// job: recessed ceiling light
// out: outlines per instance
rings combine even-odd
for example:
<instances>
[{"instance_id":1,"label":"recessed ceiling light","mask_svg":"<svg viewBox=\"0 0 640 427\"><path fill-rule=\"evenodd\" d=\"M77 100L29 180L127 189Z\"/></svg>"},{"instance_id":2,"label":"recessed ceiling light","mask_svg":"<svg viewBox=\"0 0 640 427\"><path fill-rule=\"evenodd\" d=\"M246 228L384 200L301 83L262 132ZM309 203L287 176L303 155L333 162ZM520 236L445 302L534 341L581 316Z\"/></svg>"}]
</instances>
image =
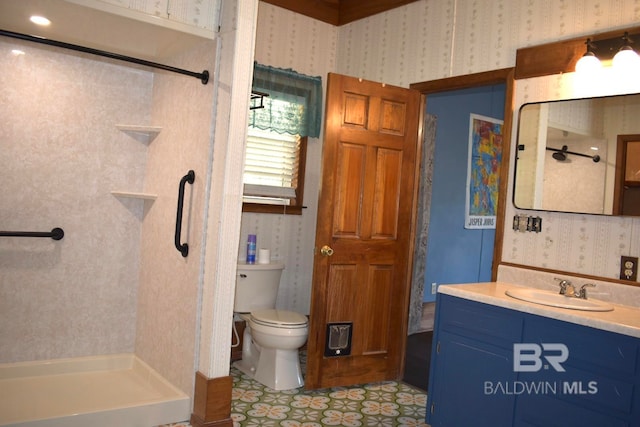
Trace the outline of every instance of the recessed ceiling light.
<instances>
[{"instance_id":1,"label":"recessed ceiling light","mask_svg":"<svg viewBox=\"0 0 640 427\"><path fill-rule=\"evenodd\" d=\"M51 25L51 21L45 17L36 15L34 15L30 17L30 21L38 25L45 26Z\"/></svg>"}]
</instances>

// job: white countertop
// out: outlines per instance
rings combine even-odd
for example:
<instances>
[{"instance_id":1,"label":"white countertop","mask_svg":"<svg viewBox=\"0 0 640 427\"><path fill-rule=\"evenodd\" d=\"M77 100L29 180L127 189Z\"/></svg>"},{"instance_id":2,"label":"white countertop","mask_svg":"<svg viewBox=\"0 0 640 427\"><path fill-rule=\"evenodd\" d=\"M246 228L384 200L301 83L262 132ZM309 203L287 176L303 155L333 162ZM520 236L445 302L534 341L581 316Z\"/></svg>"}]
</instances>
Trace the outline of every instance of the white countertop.
<instances>
[{"instance_id":1,"label":"white countertop","mask_svg":"<svg viewBox=\"0 0 640 427\"><path fill-rule=\"evenodd\" d=\"M505 291L510 288L523 287L518 285L501 282L487 282L481 283L446 285L440 285L437 290L440 293L527 313L555 319L640 338L640 309L636 307L614 304L614 311L603 312L587 311L552 307L516 299L506 295Z\"/></svg>"}]
</instances>

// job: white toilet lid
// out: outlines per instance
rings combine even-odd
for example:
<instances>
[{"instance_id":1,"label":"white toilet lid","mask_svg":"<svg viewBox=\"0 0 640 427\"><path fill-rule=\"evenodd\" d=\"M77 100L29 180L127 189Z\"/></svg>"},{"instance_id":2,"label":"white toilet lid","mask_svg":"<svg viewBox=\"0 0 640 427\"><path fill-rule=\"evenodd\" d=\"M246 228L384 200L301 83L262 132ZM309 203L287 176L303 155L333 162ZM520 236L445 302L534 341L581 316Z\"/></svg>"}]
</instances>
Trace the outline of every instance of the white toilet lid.
<instances>
[{"instance_id":1,"label":"white toilet lid","mask_svg":"<svg viewBox=\"0 0 640 427\"><path fill-rule=\"evenodd\" d=\"M307 317L299 313L290 311L270 309L251 311L252 320L258 324L269 326L285 327L289 328L304 327L308 325Z\"/></svg>"}]
</instances>

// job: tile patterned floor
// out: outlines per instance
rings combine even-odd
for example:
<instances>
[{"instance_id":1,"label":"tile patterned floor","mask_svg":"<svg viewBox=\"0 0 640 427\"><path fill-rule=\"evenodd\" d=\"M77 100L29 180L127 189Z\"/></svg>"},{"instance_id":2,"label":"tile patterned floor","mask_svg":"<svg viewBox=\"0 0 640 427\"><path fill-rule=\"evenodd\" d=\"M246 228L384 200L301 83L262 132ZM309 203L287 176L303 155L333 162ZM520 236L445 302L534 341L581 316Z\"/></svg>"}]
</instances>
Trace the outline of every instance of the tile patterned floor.
<instances>
[{"instance_id":1,"label":"tile patterned floor","mask_svg":"<svg viewBox=\"0 0 640 427\"><path fill-rule=\"evenodd\" d=\"M258 383L233 368L232 373L234 380L232 407L232 417L235 427L244 426L295 427L350 426L401 426L414 427L425 426L424 422L426 402L426 395L421 391L403 383L389 382L347 388L341 387L310 391L299 389L277 392Z\"/></svg>"},{"instance_id":2,"label":"tile patterned floor","mask_svg":"<svg viewBox=\"0 0 640 427\"><path fill-rule=\"evenodd\" d=\"M309 391L302 389L275 391L255 381L232 366L231 375L233 379L232 416L234 427L318 427L327 426L364 427L425 427L426 394L421 390L402 382L386 382L353 387L340 387ZM188 424L174 424L170 427L189 427Z\"/></svg>"}]
</instances>

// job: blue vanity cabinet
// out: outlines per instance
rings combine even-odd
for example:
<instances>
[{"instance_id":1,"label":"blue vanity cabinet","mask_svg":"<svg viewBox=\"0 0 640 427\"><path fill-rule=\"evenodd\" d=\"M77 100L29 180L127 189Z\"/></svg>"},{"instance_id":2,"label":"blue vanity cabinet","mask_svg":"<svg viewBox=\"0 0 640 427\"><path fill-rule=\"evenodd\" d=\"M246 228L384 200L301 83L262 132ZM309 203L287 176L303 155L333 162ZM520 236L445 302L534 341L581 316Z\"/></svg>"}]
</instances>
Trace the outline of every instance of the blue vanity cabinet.
<instances>
[{"instance_id":1,"label":"blue vanity cabinet","mask_svg":"<svg viewBox=\"0 0 640 427\"><path fill-rule=\"evenodd\" d=\"M492 306L439 294L437 298L437 309L430 369L430 380L427 407L427 422L434 427L487 426L511 426L513 418L515 397L507 394L495 395L484 391L485 382L490 380L515 381L517 377L513 370L512 352L513 342L519 341L522 333L522 320L508 311Z\"/></svg>"},{"instance_id":2,"label":"blue vanity cabinet","mask_svg":"<svg viewBox=\"0 0 640 427\"><path fill-rule=\"evenodd\" d=\"M640 339L623 335L438 293L427 406L427 422L433 427L457 426L588 427L640 427ZM526 344L530 348L514 351L514 343Z\"/></svg>"}]
</instances>

